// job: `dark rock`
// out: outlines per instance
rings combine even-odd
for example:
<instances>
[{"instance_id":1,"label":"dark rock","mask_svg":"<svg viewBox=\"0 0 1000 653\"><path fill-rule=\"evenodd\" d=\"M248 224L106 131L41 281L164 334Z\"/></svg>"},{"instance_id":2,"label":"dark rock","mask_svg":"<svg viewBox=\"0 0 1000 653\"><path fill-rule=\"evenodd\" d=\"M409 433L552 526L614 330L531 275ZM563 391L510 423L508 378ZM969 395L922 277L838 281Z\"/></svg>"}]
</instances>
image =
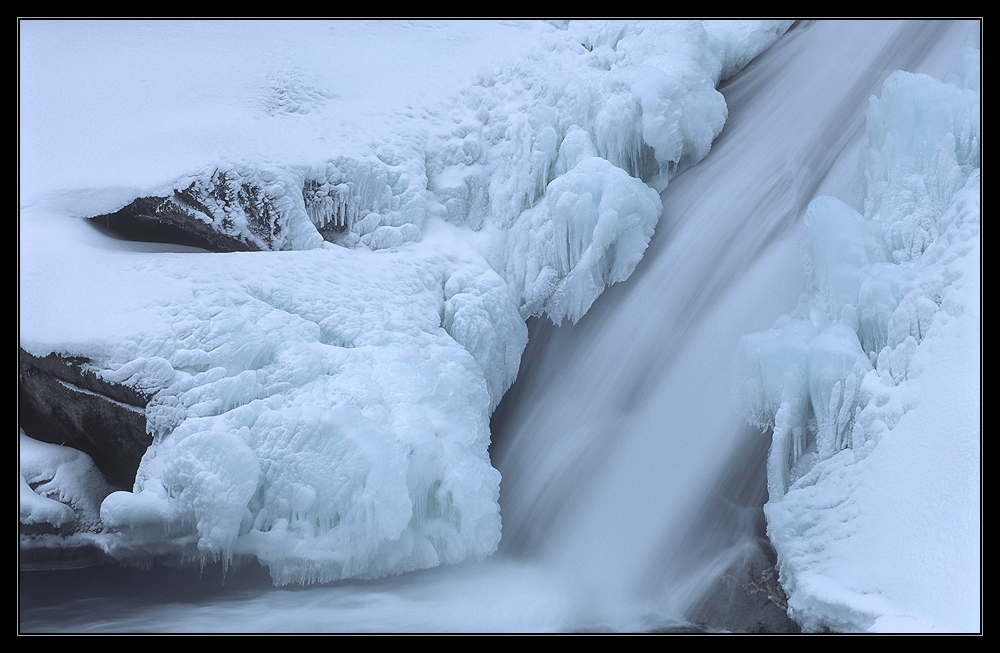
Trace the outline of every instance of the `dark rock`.
<instances>
[{"instance_id":1,"label":"dark rock","mask_svg":"<svg viewBox=\"0 0 1000 653\"><path fill-rule=\"evenodd\" d=\"M122 488L132 488L140 460L152 441L146 430L145 410L149 397L141 391L123 384L111 383L102 379L86 358L65 356L53 353L43 357L34 356L19 348L18 423L27 435L37 440L69 446L88 454L111 483Z\"/></svg>"},{"instance_id":2,"label":"dark rock","mask_svg":"<svg viewBox=\"0 0 1000 653\"><path fill-rule=\"evenodd\" d=\"M746 426L740 447L733 454L717 494L707 498L701 513L704 522L699 528L700 533L718 533L706 541L717 541L723 544L722 551L737 552L728 568L712 582L686 616L692 622L710 629L741 633L799 633L799 626L787 615L787 600L778 580L777 555L767 535L767 526L763 507L768 498L766 479L766 463L771 437ZM705 551L709 556L716 551Z\"/></svg>"},{"instance_id":3,"label":"dark rock","mask_svg":"<svg viewBox=\"0 0 1000 653\"><path fill-rule=\"evenodd\" d=\"M216 170L211 176L199 179L167 196L138 198L118 211L90 218L91 222L113 234L131 240L171 243L198 247L214 252L279 250L285 223L262 184L252 178L234 171Z\"/></svg>"},{"instance_id":4,"label":"dark rock","mask_svg":"<svg viewBox=\"0 0 1000 653\"><path fill-rule=\"evenodd\" d=\"M799 633L801 628L787 615L787 598L778 581L778 574L775 568L776 557L770 544L765 538L760 538L758 545L749 547L744 557L736 562L718 578L701 600L689 613L689 619L695 623L736 633Z\"/></svg>"},{"instance_id":5,"label":"dark rock","mask_svg":"<svg viewBox=\"0 0 1000 653\"><path fill-rule=\"evenodd\" d=\"M33 547L19 546L18 568L22 572L62 570L87 568L111 563L115 560L94 544L82 544L75 546Z\"/></svg>"}]
</instances>

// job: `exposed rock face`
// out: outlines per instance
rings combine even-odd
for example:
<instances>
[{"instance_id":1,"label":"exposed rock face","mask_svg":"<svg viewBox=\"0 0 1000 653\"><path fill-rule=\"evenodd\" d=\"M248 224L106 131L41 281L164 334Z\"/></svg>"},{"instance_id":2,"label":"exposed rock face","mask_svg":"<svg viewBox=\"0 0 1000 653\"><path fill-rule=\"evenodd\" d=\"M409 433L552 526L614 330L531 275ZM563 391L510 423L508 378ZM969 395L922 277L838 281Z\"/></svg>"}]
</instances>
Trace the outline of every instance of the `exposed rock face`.
<instances>
[{"instance_id":1,"label":"exposed rock face","mask_svg":"<svg viewBox=\"0 0 1000 653\"><path fill-rule=\"evenodd\" d=\"M272 197L268 194L262 184L251 177L234 171L216 170L211 176L199 179L169 196L139 198L116 212L90 218L95 224L128 239L152 242L166 242L200 247L214 252L267 251L280 248L284 223Z\"/></svg>"},{"instance_id":2,"label":"exposed rock face","mask_svg":"<svg viewBox=\"0 0 1000 653\"><path fill-rule=\"evenodd\" d=\"M20 426L33 438L45 442L66 445L87 453L106 477L118 487L132 488L140 460L152 441L146 430L145 406L150 398L136 389L103 380L83 357L66 357L54 353L41 358L19 349L18 405Z\"/></svg>"}]
</instances>

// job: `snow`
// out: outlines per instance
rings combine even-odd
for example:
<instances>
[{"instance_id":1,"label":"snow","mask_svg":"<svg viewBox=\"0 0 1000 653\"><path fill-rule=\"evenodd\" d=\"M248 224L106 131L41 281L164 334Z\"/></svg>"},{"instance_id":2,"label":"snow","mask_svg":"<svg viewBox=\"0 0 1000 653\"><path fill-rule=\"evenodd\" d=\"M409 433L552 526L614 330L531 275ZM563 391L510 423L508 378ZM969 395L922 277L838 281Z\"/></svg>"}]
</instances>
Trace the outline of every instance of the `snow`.
<instances>
[{"instance_id":1,"label":"snow","mask_svg":"<svg viewBox=\"0 0 1000 653\"><path fill-rule=\"evenodd\" d=\"M981 629L980 437L981 384L980 355L980 113L978 41L964 45L965 75L945 81L900 71L890 76L869 107L863 215L838 200L824 196L811 202L805 220L810 234L813 289L801 298L798 308L769 331L746 336L748 410L756 422L773 430L768 470L768 532L778 552L782 584L789 596L790 614L806 629L857 632L977 632Z\"/></svg>"},{"instance_id":2,"label":"snow","mask_svg":"<svg viewBox=\"0 0 1000 653\"><path fill-rule=\"evenodd\" d=\"M729 116L717 87L788 29L783 21L20 21L19 341L31 353L61 352L90 357L110 381L127 382L154 392L146 417L154 440L131 491L112 491L80 453L19 436L21 524L63 526L100 517L111 530L86 536L113 555L234 563L246 555L263 563L277 585L379 577L448 564L397 594L393 577L368 586L383 611L406 602L401 630L454 625L424 594L447 594L447 611L464 612L474 598L501 596L500 610L546 605L522 624L524 630L565 629L566 595L542 596L548 586L495 567L441 591L437 581L498 549L500 474L490 462L489 416L518 373L528 315L576 323L609 285L629 279L660 217L660 195L676 174L706 157ZM864 206L827 197L812 201L804 219L812 237L808 268L815 285L774 329L744 338L747 414L773 431L766 512L791 615L807 630L858 632L975 632L981 629L980 139L979 50L976 42L963 50L964 75L944 80L902 72L891 76L869 110ZM282 236L260 252L213 254L187 247L113 240L79 219L119 209L134 199L199 184L221 170L264 188L279 209ZM351 628L356 595L335 585L336 612L329 594L296 593L311 622L344 618L329 629ZM309 628L265 599L252 602L253 629ZM319 231L332 222L347 227L336 243L324 242ZM500 627L479 609L467 623L486 632ZM626 519L620 503L603 514L608 524ZM698 362L719 343L696 341ZM611 488L609 502L634 488ZM700 459L684 472L701 475Z\"/></svg>"},{"instance_id":3,"label":"snow","mask_svg":"<svg viewBox=\"0 0 1000 653\"><path fill-rule=\"evenodd\" d=\"M487 557L500 540L499 473L489 464L489 415L517 374L529 314L576 321L606 286L626 279L643 254L660 213L659 193L673 174L705 157L725 122L726 106L715 85L775 40L789 21L590 21L553 24L531 21L21 21L20 345L31 353L60 352L89 357L107 380L139 385L153 395L145 415L154 442L140 464L134 487L110 494L100 506L105 550L119 558L158 556L204 562L253 557L269 568L276 585L374 577ZM263 239L247 213L228 212L223 228L264 251L212 254L192 248L114 241L79 219L119 209L138 197L166 195L192 188L258 192L277 212ZM319 236L331 223L344 230L332 243Z\"/></svg>"},{"instance_id":4,"label":"snow","mask_svg":"<svg viewBox=\"0 0 1000 653\"><path fill-rule=\"evenodd\" d=\"M21 524L62 527L71 525L83 532L96 532L99 528L100 503L113 489L105 480L88 455L70 448L37 441L19 431L19 463L20 471L19 488L19 520Z\"/></svg>"}]
</instances>

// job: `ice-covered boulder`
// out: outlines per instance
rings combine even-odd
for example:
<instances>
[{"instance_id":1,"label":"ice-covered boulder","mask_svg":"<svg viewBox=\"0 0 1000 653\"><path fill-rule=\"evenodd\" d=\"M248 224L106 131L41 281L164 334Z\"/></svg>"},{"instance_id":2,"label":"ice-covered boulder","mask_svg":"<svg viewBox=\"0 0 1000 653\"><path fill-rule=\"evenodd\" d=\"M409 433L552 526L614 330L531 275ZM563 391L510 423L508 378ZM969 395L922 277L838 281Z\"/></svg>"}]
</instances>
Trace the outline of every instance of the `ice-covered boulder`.
<instances>
[{"instance_id":1,"label":"ice-covered boulder","mask_svg":"<svg viewBox=\"0 0 1000 653\"><path fill-rule=\"evenodd\" d=\"M140 340L157 343L155 351L136 349L129 352L130 365L159 368L160 385L145 409L154 443L143 459L132 491L113 493L102 504L103 524L116 531L107 548L117 557L160 555L183 559L233 559L250 555L269 567L277 583L326 581L349 577L374 577L489 555L499 543L498 473L489 465L489 412L514 377L528 333L503 280L482 261L433 252L414 244L406 255L331 247L261 256L257 254L192 254L199 264L163 268L199 290L186 304L162 306L162 322ZM243 266L233 256L247 257Z\"/></svg>"}]
</instances>

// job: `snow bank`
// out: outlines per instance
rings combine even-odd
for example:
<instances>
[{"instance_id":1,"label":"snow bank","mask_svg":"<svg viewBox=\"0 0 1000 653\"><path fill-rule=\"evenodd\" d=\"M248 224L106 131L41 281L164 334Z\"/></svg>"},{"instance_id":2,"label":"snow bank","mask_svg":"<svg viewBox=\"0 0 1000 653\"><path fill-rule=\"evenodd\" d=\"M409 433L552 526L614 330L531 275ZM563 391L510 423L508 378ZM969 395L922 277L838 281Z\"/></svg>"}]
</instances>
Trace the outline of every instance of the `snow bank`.
<instances>
[{"instance_id":1,"label":"snow bank","mask_svg":"<svg viewBox=\"0 0 1000 653\"><path fill-rule=\"evenodd\" d=\"M795 310L769 331L745 337L748 411L754 422L773 431L768 466L768 532L777 550L782 584L789 596L789 612L806 630L972 632L980 630L980 250L980 108L978 43L964 46L965 78L945 82L904 72L892 74L869 106L864 216L834 198L820 197L810 204L805 219L810 234L813 287Z\"/></svg>"},{"instance_id":2,"label":"snow bank","mask_svg":"<svg viewBox=\"0 0 1000 653\"><path fill-rule=\"evenodd\" d=\"M23 146L28 153L22 171L21 347L38 354L57 351L87 356L108 380L138 384L153 394L145 413L154 442L142 460L133 491L114 492L100 505L107 552L119 557L160 555L195 561L256 557L280 584L373 577L488 556L500 541L499 473L489 465L489 415L517 373L530 313L577 320L607 284L626 279L644 251L660 213L658 192L675 172L705 156L726 119L726 105L714 86L787 30L788 21L519 23L221 22L23 24ZM255 211L232 212L226 203L206 212L266 251L222 254L112 241L75 218L116 210L138 197L193 188L206 188L205 197L260 188L269 219L255 227Z\"/></svg>"}]
</instances>

